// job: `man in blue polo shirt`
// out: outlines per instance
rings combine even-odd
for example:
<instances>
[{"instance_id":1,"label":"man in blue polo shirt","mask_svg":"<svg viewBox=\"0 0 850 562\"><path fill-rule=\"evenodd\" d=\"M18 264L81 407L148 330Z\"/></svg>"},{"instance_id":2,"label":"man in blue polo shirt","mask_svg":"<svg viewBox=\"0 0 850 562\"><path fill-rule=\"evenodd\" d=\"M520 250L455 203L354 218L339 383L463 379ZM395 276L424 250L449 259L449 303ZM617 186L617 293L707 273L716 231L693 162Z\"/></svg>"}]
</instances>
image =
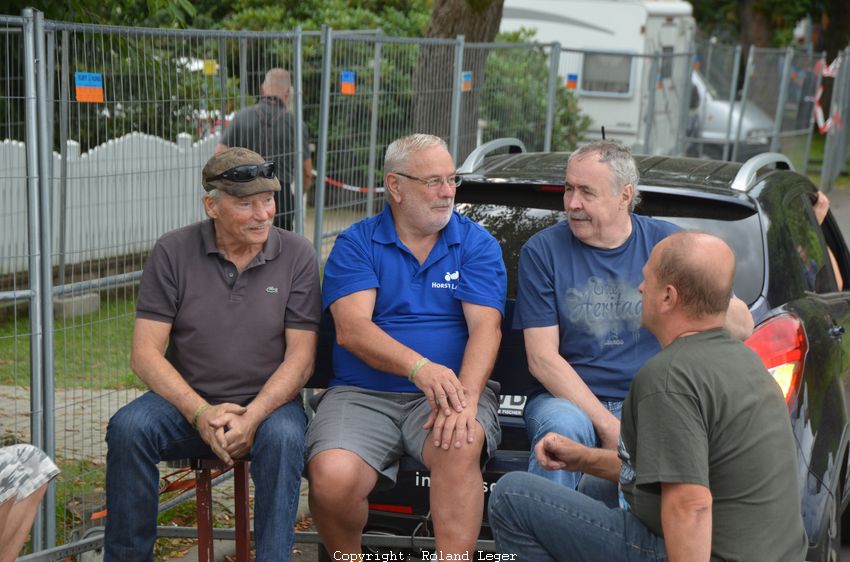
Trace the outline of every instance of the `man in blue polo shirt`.
<instances>
[{"instance_id":1,"label":"man in blue polo shirt","mask_svg":"<svg viewBox=\"0 0 850 562\"><path fill-rule=\"evenodd\" d=\"M496 412L498 385L488 381L501 339L500 327L506 288L506 274L498 242L480 226L453 211L454 197L460 180L444 141L431 135L417 134L394 141L387 149L384 168L387 204L381 214L358 222L339 236L325 266L322 303L334 316L337 338L334 348L334 375L330 389L318 397L317 413L307 432L307 450L311 513L327 550L344 554L360 553L361 534L368 517L368 495L374 487L392 487L397 475L399 458L406 453L420 461L431 470L430 496L437 550L443 555L469 555L476 542L484 509L481 464L498 446L500 435Z\"/></svg>"}]
</instances>

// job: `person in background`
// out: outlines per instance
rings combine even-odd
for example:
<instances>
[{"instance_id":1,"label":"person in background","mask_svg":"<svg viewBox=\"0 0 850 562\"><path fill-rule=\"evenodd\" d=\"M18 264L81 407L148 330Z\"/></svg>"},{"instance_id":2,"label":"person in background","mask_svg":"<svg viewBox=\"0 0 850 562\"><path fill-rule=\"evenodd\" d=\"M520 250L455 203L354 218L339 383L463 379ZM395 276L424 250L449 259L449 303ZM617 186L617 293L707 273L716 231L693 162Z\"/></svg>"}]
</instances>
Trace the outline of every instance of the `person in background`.
<instances>
[{"instance_id":1,"label":"person in background","mask_svg":"<svg viewBox=\"0 0 850 562\"><path fill-rule=\"evenodd\" d=\"M275 226L292 231L294 212L294 186L296 165L295 117L286 107L291 93L291 79L288 71L281 68L272 68L266 74L260 89L260 98L256 104L238 111L225 131L221 140L214 150L216 154L230 147L245 147L274 162L281 189L275 193L277 211L274 222ZM303 167L304 191L308 188L312 179L312 163L307 126L303 123L303 157L301 163Z\"/></svg>"}]
</instances>

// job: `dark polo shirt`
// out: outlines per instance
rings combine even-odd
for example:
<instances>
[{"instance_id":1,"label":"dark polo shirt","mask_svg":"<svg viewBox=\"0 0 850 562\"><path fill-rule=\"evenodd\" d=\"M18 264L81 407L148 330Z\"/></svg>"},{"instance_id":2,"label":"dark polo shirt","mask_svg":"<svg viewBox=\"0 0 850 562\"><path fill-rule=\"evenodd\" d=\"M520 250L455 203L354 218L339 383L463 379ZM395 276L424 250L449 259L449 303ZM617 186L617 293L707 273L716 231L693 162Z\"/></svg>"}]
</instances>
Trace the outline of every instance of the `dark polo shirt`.
<instances>
[{"instance_id":1,"label":"dark polo shirt","mask_svg":"<svg viewBox=\"0 0 850 562\"><path fill-rule=\"evenodd\" d=\"M216 245L212 221L207 220L165 234L158 240L145 265L140 287L136 313L137 317L171 324L170 338L165 356L193 389L211 403L230 402L245 404L256 396L264 384L282 362L286 348L284 333L286 328L318 331L321 312L321 295L317 262L312 245L302 236L274 227L261 251L242 273L220 254Z\"/></svg>"}]
</instances>

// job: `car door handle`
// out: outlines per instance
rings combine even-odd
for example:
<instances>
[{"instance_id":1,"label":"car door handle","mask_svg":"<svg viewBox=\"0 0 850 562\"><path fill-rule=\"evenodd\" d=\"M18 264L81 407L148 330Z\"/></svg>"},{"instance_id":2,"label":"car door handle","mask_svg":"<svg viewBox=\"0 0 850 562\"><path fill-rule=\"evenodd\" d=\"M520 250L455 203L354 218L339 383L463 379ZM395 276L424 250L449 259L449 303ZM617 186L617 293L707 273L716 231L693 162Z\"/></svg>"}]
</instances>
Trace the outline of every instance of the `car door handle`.
<instances>
[{"instance_id":1,"label":"car door handle","mask_svg":"<svg viewBox=\"0 0 850 562\"><path fill-rule=\"evenodd\" d=\"M845 332L845 328L843 325L835 324L829 330L830 336L837 339L842 337Z\"/></svg>"}]
</instances>

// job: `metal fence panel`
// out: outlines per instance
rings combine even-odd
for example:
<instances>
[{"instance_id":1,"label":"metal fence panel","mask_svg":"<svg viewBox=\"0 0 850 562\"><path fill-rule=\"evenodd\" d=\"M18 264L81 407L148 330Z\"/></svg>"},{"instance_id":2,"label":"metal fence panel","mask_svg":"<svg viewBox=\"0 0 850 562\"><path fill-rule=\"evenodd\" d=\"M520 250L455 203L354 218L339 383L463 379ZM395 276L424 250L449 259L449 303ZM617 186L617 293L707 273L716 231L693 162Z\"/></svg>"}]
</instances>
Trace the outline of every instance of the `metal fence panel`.
<instances>
[{"instance_id":1,"label":"metal fence panel","mask_svg":"<svg viewBox=\"0 0 850 562\"><path fill-rule=\"evenodd\" d=\"M521 139L529 151L543 151L547 127L547 110L553 101L549 97L552 49L547 45L517 44L466 44L464 48L462 95L462 115L471 117L464 123L475 126L461 127L460 144L463 148L459 159L460 163L473 147L497 138L509 137Z\"/></svg>"},{"instance_id":2,"label":"metal fence panel","mask_svg":"<svg viewBox=\"0 0 850 562\"><path fill-rule=\"evenodd\" d=\"M730 109L735 106L738 87L737 83L740 71L740 47L735 45L724 45L711 40L697 42L693 71L686 138L686 156L727 159L731 156L736 124Z\"/></svg>"},{"instance_id":3,"label":"metal fence panel","mask_svg":"<svg viewBox=\"0 0 850 562\"><path fill-rule=\"evenodd\" d=\"M774 131L775 139L771 146L771 150L781 152L787 156L798 170L806 170L814 119L814 102L821 77L821 71L824 59L823 54L816 54L805 51L788 49L785 53L784 65L783 87L776 111Z\"/></svg>"},{"instance_id":4,"label":"metal fence panel","mask_svg":"<svg viewBox=\"0 0 850 562\"><path fill-rule=\"evenodd\" d=\"M627 52L563 49L560 54L559 75L566 78L566 87L575 97L568 103L574 103L578 111L592 120L583 140L595 140L604 137L618 140L633 148L638 153L675 155L682 152L687 118L687 106L690 90L688 83L692 53L660 53L653 55L640 55Z\"/></svg>"},{"instance_id":5,"label":"metal fence panel","mask_svg":"<svg viewBox=\"0 0 850 562\"><path fill-rule=\"evenodd\" d=\"M832 96L828 115L824 116L824 127L826 134L821 172L820 189L828 192L847 164L850 145L850 129L845 122L850 114L850 57L850 47L846 47L838 56L841 62L837 72L833 79Z\"/></svg>"},{"instance_id":6,"label":"metal fence panel","mask_svg":"<svg viewBox=\"0 0 850 562\"><path fill-rule=\"evenodd\" d=\"M397 138L415 132L431 133L449 139L453 116L450 108L454 82L456 41L443 40L413 40L334 34L330 59L324 61L329 79L327 86L329 128L319 133L327 138L327 152L322 152L322 142L317 157L325 162L326 178L318 178L316 205L321 224L314 241L319 255L326 257L336 235L356 220L380 211L383 204L383 156L387 145Z\"/></svg>"},{"instance_id":7,"label":"metal fence panel","mask_svg":"<svg viewBox=\"0 0 850 562\"><path fill-rule=\"evenodd\" d=\"M43 400L49 434L56 438L53 454L63 471L45 505L55 504L59 523L55 539L59 544L74 542L103 520L90 517L103 508L103 492L106 420L122 405L140 393L143 386L128 366L136 287L147 252L161 233L202 219L200 171L220 139L221 130L235 110L255 101L265 71L272 67L294 68L295 34L277 33L182 32L91 26L46 22L46 32L35 35L46 49L44 60L48 76L38 98L48 112L42 138L47 166L37 172L48 189L51 213L38 231L53 249L47 259L48 297L25 291L33 252L26 237L33 224L26 212L40 207L26 195L35 153L23 129L35 118L24 120L23 55L20 28L4 17L0 48L3 64L0 79L0 110L4 114L0 160L5 171L0 178L0 201L4 201L3 234L0 244L0 280L5 327L0 334L0 375L4 416L0 428L3 438L42 443L25 422L43 407L29 407L32 382L49 380ZM39 340L37 329L27 326L27 317L42 308L56 313L55 324L43 327L56 341L42 357L29 352L28 343ZM81 78L96 77L95 98L87 99ZM55 541L48 529L48 543Z\"/></svg>"},{"instance_id":8,"label":"metal fence panel","mask_svg":"<svg viewBox=\"0 0 850 562\"><path fill-rule=\"evenodd\" d=\"M26 321L26 303L32 295L28 289L28 266L31 255L27 241L27 181L25 131L24 52L22 29L24 24L22 18L3 17L0 21L0 133L0 179L0 239L18 238L23 242L12 251L0 251L0 307L0 319L4 323L0 335L0 409L4 414L0 419L0 445L9 444L17 440L30 442L30 398L29 349L30 331Z\"/></svg>"},{"instance_id":9,"label":"metal fence panel","mask_svg":"<svg viewBox=\"0 0 850 562\"><path fill-rule=\"evenodd\" d=\"M731 159L742 161L758 153L769 150L782 151L789 157L796 168L805 170L808 160L812 106L819 79L817 60L821 56L791 50L751 48L749 52L741 101L736 106L735 142Z\"/></svg>"},{"instance_id":10,"label":"metal fence panel","mask_svg":"<svg viewBox=\"0 0 850 562\"><path fill-rule=\"evenodd\" d=\"M682 54L659 54L653 57L645 57L644 67L647 73L644 83L648 93L648 98L644 106L645 115L644 119L643 142L638 149L645 153L651 154L682 155L686 130L690 94L691 52Z\"/></svg>"}]
</instances>

